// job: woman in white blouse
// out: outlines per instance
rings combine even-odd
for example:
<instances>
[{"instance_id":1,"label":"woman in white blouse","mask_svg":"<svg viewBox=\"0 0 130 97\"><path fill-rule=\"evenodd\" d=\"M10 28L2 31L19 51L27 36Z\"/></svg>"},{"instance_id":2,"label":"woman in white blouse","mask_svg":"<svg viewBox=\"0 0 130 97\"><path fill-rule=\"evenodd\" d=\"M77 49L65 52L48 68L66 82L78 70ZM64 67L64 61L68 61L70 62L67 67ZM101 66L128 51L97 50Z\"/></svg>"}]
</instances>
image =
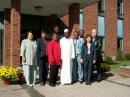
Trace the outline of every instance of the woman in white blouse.
<instances>
[{"instance_id":1,"label":"woman in white blouse","mask_svg":"<svg viewBox=\"0 0 130 97\"><path fill-rule=\"evenodd\" d=\"M25 39L22 41L21 48L20 56L22 56L22 61L24 74L26 82L28 86L34 86L35 84L36 76L37 62L37 46L36 41L33 40L33 34L30 30L27 34L27 39Z\"/></svg>"},{"instance_id":2,"label":"woman in white blouse","mask_svg":"<svg viewBox=\"0 0 130 97\"><path fill-rule=\"evenodd\" d=\"M84 80L86 84L86 85L90 85L91 83L92 73L93 69L93 65L96 61L96 50L95 46L92 42L92 37L89 35L87 35L85 39L86 41L82 47L81 54L81 58L80 62L84 64Z\"/></svg>"}]
</instances>

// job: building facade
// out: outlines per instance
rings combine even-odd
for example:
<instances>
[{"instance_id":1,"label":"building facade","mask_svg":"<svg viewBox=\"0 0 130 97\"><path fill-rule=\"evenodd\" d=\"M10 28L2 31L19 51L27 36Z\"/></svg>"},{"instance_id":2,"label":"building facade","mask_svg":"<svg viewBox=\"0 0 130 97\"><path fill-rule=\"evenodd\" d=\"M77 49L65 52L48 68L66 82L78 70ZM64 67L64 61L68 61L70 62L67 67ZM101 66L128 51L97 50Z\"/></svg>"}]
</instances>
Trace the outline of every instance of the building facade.
<instances>
[{"instance_id":1,"label":"building facade","mask_svg":"<svg viewBox=\"0 0 130 97\"><path fill-rule=\"evenodd\" d=\"M130 6L130 1L126 0L98 0L98 1L92 4L81 9L80 14L80 30L84 30L84 33L89 34L91 34L92 27L93 28L97 29L98 37L99 35L102 45L102 49L103 53L107 56L111 56L114 59L116 59L117 53L118 51L122 51L125 54L129 54L130 52L130 40L127 38L130 37L130 29L127 28L129 24L130 27L130 8L127 6ZM69 19L67 18L70 16L66 15L62 17L63 22L66 24L68 24Z\"/></svg>"},{"instance_id":2,"label":"building facade","mask_svg":"<svg viewBox=\"0 0 130 97\"><path fill-rule=\"evenodd\" d=\"M124 54L126 54L130 53L130 20L130 0L57 0L57 2L52 2L52 0L48 0L44 3L43 0L1 0L0 3L0 64L11 65L18 66L20 63L20 58L19 54L20 50L20 43L22 39L26 37L26 32L30 30L34 32L36 38L40 36L40 31L44 29L48 34L52 33L53 27L57 25L60 29L61 34L62 33L64 28L69 27L72 33L76 30L83 30L85 34L91 34L92 27L93 28L97 29L98 36L100 37L102 45L102 51L103 51L105 55L110 56L114 59L115 59L117 55L117 51L120 50L124 52Z\"/></svg>"}]
</instances>

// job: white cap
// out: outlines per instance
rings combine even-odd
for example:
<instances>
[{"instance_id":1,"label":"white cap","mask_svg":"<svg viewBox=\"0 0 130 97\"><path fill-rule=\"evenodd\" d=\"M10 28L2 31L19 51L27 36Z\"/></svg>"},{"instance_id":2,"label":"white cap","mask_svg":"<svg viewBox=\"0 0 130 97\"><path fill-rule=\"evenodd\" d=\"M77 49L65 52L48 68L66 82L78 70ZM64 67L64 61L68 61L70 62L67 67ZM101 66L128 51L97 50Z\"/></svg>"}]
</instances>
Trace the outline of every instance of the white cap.
<instances>
[{"instance_id":1,"label":"white cap","mask_svg":"<svg viewBox=\"0 0 130 97\"><path fill-rule=\"evenodd\" d=\"M68 33L70 31L68 29L64 29L64 33Z\"/></svg>"}]
</instances>

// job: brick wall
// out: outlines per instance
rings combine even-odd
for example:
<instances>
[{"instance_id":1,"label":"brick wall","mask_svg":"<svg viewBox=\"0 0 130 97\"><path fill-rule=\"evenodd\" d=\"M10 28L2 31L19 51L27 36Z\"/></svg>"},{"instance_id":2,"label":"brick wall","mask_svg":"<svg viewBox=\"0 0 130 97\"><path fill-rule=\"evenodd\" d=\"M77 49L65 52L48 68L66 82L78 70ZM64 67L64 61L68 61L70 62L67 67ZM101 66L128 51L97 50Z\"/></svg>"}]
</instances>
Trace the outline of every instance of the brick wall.
<instances>
[{"instance_id":1,"label":"brick wall","mask_svg":"<svg viewBox=\"0 0 130 97\"><path fill-rule=\"evenodd\" d=\"M74 3L70 5L69 8L69 26L70 30L72 33L72 35L74 31L78 31L79 29L79 19L80 7L79 3Z\"/></svg>"},{"instance_id":2,"label":"brick wall","mask_svg":"<svg viewBox=\"0 0 130 97\"><path fill-rule=\"evenodd\" d=\"M117 31L117 18L116 3L117 5L116 0L105 0L105 54L109 56L110 56L114 57L112 58L115 59L115 57L117 54L117 33L116 35Z\"/></svg>"},{"instance_id":3,"label":"brick wall","mask_svg":"<svg viewBox=\"0 0 130 97\"><path fill-rule=\"evenodd\" d=\"M130 0L124 0L124 44L123 42L124 46L123 49L124 47L124 53L126 54L130 53Z\"/></svg>"},{"instance_id":4,"label":"brick wall","mask_svg":"<svg viewBox=\"0 0 130 97\"><path fill-rule=\"evenodd\" d=\"M61 17L60 18L65 25L68 26L69 26L69 15L68 14Z\"/></svg>"},{"instance_id":5,"label":"brick wall","mask_svg":"<svg viewBox=\"0 0 130 97\"><path fill-rule=\"evenodd\" d=\"M21 27L20 29L21 25L21 13L20 15L21 7L21 0L11 0L11 41L10 39L11 45L10 44L11 49L10 47L11 51L10 49L11 60L10 65L17 66L20 64L20 31Z\"/></svg>"},{"instance_id":6,"label":"brick wall","mask_svg":"<svg viewBox=\"0 0 130 97\"><path fill-rule=\"evenodd\" d=\"M119 74L124 77L129 77L130 79L130 67L120 67Z\"/></svg>"},{"instance_id":7,"label":"brick wall","mask_svg":"<svg viewBox=\"0 0 130 97\"><path fill-rule=\"evenodd\" d=\"M84 33L92 35L91 34L91 32L92 28L93 28L97 29L97 25L98 11L98 3L96 3L98 2L94 3L84 8Z\"/></svg>"},{"instance_id":8,"label":"brick wall","mask_svg":"<svg viewBox=\"0 0 130 97\"><path fill-rule=\"evenodd\" d=\"M10 37L11 33L10 35L11 31L11 27L9 26L11 26L10 21L10 9L5 9L4 14L4 36L3 41L4 39L3 44L3 64L6 65L10 65L10 40L11 38Z\"/></svg>"}]
</instances>

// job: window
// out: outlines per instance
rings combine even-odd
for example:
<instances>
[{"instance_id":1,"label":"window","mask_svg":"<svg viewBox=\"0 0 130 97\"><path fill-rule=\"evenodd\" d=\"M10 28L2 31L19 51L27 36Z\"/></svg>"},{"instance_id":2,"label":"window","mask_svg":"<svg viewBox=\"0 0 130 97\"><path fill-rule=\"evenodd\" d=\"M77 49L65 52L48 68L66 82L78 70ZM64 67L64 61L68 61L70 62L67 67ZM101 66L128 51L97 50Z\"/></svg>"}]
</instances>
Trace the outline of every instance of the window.
<instances>
[{"instance_id":1,"label":"window","mask_svg":"<svg viewBox=\"0 0 130 97\"><path fill-rule=\"evenodd\" d=\"M80 16L79 14L80 20L79 19L80 22L80 30L83 31L83 20L84 22L83 17L83 10L81 8L80 12Z\"/></svg>"},{"instance_id":2,"label":"window","mask_svg":"<svg viewBox=\"0 0 130 97\"><path fill-rule=\"evenodd\" d=\"M122 19L118 19L117 22L117 37L119 38L123 38L123 20Z\"/></svg>"},{"instance_id":3,"label":"window","mask_svg":"<svg viewBox=\"0 0 130 97\"><path fill-rule=\"evenodd\" d=\"M119 48L122 52L123 50L123 20L122 19L118 19L117 22L117 48L119 51Z\"/></svg>"},{"instance_id":4,"label":"window","mask_svg":"<svg viewBox=\"0 0 130 97\"><path fill-rule=\"evenodd\" d=\"M98 14L102 16L104 16L105 6L105 0L99 0L98 3Z\"/></svg>"},{"instance_id":5,"label":"window","mask_svg":"<svg viewBox=\"0 0 130 97\"><path fill-rule=\"evenodd\" d=\"M100 38L101 43L102 47L102 51L106 50L105 49L105 44L104 40L105 32L105 20L104 16L98 16L98 35Z\"/></svg>"},{"instance_id":6,"label":"window","mask_svg":"<svg viewBox=\"0 0 130 97\"><path fill-rule=\"evenodd\" d=\"M100 36L104 37L105 35L105 18L102 16L98 16L98 36Z\"/></svg>"},{"instance_id":7,"label":"window","mask_svg":"<svg viewBox=\"0 0 130 97\"><path fill-rule=\"evenodd\" d=\"M123 18L123 0L117 0L117 14L118 18Z\"/></svg>"},{"instance_id":8,"label":"window","mask_svg":"<svg viewBox=\"0 0 130 97\"><path fill-rule=\"evenodd\" d=\"M123 51L123 39L121 38L117 38L117 50L119 50Z\"/></svg>"}]
</instances>

